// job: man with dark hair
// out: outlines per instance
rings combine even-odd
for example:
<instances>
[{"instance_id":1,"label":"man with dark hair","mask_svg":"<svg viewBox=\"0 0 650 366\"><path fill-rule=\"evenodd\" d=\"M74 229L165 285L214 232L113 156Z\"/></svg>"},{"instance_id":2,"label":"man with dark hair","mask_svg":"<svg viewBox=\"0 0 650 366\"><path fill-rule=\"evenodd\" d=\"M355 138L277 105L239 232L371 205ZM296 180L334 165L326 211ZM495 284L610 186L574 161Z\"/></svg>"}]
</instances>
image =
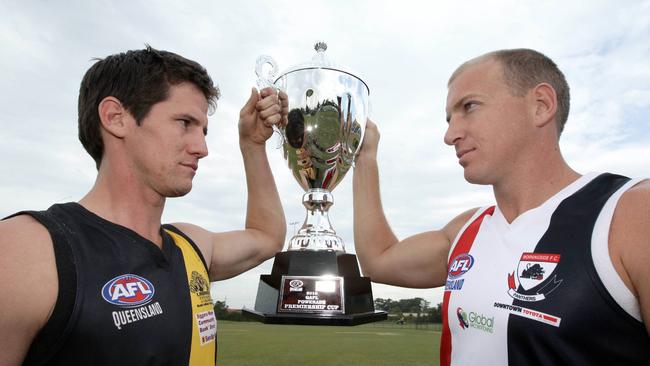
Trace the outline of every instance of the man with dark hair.
<instances>
[{"instance_id":1,"label":"man with dark hair","mask_svg":"<svg viewBox=\"0 0 650 366\"><path fill-rule=\"evenodd\" d=\"M183 196L189 192L200 160L208 154L206 139L209 110L215 107L219 93L203 66L176 54L148 47L99 59L87 72L82 81L79 96L79 139L96 162L98 173L94 186L80 201L54 205L45 211L22 211L0 222L0 279L0 365L214 365L216 356L216 322L208 282L230 278L259 264L281 250L286 230L284 215L265 152L265 142L272 134L272 126L286 124L288 106L286 94L268 88L258 92L255 88L239 114L239 142L247 178L248 198L246 221L243 230L215 233L188 223L160 225L166 197Z\"/></svg>"},{"instance_id":2,"label":"man with dark hair","mask_svg":"<svg viewBox=\"0 0 650 366\"><path fill-rule=\"evenodd\" d=\"M569 88L563 75L552 60L537 51L525 49L492 52L467 62L458 68L449 80L446 110L448 126L444 141L454 149L468 183L492 185L496 205L466 211L449 222L444 228L419 234L400 240L393 234L381 207L376 156L379 138L376 124L368 123L363 147L357 160L353 183L355 244L362 269L373 281L400 286L422 288L445 286L443 302L443 327L440 356L442 365L647 365L650 360L650 273L650 181L629 178L607 173L581 175L570 168L561 155L558 141L569 112Z\"/></svg>"},{"instance_id":3,"label":"man with dark hair","mask_svg":"<svg viewBox=\"0 0 650 366\"><path fill-rule=\"evenodd\" d=\"M81 83L78 102L79 122L79 138L84 147L96 162L98 168L102 158L103 148L100 117L97 112L98 105L105 97L112 96L118 99L134 118L138 126L154 104L164 100L168 97L169 86L187 82L193 84L205 97L211 110L216 109L216 102L220 95L206 71L200 64L173 53L161 50L156 50L148 46L145 50L133 50L109 56L93 65L86 73Z\"/></svg>"}]
</instances>

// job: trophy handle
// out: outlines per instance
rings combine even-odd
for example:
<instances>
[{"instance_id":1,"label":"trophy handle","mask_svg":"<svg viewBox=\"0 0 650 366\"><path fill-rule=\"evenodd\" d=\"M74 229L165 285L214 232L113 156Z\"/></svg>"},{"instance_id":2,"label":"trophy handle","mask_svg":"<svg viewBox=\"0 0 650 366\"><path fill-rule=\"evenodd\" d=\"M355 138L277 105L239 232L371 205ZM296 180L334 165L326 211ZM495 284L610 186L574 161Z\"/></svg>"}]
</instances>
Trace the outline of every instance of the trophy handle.
<instances>
[{"instance_id":1,"label":"trophy handle","mask_svg":"<svg viewBox=\"0 0 650 366\"><path fill-rule=\"evenodd\" d=\"M270 56L266 55L262 55L257 58L255 72L258 78L257 83L260 90L264 88L271 87L275 89L278 89L273 82L278 72L278 68L277 64L274 59ZM271 70L267 70L265 73L265 65L271 65Z\"/></svg>"},{"instance_id":2,"label":"trophy handle","mask_svg":"<svg viewBox=\"0 0 650 366\"><path fill-rule=\"evenodd\" d=\"M255 72L257 76L257 85L260 90L265 88L270 87L276 90L276 91L281 89L273 83L278 72L278 65L272 57L267 55L262 55L257 58ZM279 140L277 148L279 148L285 143L285 136L275 124L272 131L279 135ZM272 67L269 69L264 67L268 64Z\"/></svg>"}]
</instances>

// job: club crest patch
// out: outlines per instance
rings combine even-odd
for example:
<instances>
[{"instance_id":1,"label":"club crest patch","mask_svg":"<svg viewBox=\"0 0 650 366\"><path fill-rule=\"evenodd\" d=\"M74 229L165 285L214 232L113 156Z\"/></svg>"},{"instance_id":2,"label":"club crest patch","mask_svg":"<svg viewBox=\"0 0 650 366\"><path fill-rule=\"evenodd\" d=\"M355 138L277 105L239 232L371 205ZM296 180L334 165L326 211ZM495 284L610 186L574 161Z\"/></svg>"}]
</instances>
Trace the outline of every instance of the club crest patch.
<instances>
[{"instance_id":1,"label":"club crest patch","mask_svg":"<svg viewBox=\"0 0 650 366\"><path fill-rule=\"evenodd\" d=\"M515 272L508 274L508 294L515 299L523 301L534 302L543 300L562 283L562 279L557 280L557 275L553 274L562 257L558 254L534 253L523 253Z\"/></svg>"},{"instance_id":2,"label":"club crest patch","mask_svg":"<svg viewBox=\"0 0 650 366\"><path fill-rule=\"evenodd\" d=\"M210 290L210 286L209 282L203 275L196 271L192 271L189 285L191 293L197 296L198 301L195 306L200 307L208 305L212 306L213 301L212 300Z\"/></svg>"}]
</instances>

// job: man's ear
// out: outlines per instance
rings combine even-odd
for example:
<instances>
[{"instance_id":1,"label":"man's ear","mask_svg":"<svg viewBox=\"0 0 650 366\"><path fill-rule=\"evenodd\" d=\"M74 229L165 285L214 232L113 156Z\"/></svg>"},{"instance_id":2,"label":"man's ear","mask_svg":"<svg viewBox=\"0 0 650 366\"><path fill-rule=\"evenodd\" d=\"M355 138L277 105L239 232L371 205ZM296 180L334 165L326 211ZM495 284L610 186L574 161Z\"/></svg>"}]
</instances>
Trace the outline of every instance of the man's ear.
<instances>
[{"instance_id":1,"label":"man's ear","mask_svg":"<svg viewBox=\"0 0 650 366\"><path fill-rule=\"evenodd\" d=\"M534 102L534 113L535 125L538 127L542 127L550 123L556 123L557 107L557 96L553 87L547 83L540 83L531 90L531 96Z\"/></svg>"},{"instance_id":2,"label":"man's ear","mask_svg":"<svg viewBox=\"0 0 650 366\"><path fill-rule=\"evenodd\" d=\"M98 109L101 125L106 132L118 138L122 138L126 135L128 113L121 103L117 98L110 96L103 98L99 104Z\"/></svg>"}]
</instances>

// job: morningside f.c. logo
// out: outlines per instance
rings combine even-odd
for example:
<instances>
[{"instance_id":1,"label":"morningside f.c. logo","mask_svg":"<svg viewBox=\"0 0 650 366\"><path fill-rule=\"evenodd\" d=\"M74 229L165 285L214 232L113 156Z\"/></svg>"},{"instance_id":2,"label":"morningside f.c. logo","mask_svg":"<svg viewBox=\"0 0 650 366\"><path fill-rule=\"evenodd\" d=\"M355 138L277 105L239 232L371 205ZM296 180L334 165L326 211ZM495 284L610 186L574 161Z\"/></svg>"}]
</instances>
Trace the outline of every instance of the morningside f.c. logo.
<instances>
[{"instance_id":1,"label":"morningside f.c. logo","mask_svg":"<svg viewBox=\"0 0 650 366\"><path fill-rule=\"evenodd\" d=\"M518 300L530 302L534 302L543 300L562 283L562 279L558 279L553 273L560 261L561 256L558 254L536 253L523 253L515 272L508 274L508 294L512 297Z\"/></svg>"}]
</instances>

